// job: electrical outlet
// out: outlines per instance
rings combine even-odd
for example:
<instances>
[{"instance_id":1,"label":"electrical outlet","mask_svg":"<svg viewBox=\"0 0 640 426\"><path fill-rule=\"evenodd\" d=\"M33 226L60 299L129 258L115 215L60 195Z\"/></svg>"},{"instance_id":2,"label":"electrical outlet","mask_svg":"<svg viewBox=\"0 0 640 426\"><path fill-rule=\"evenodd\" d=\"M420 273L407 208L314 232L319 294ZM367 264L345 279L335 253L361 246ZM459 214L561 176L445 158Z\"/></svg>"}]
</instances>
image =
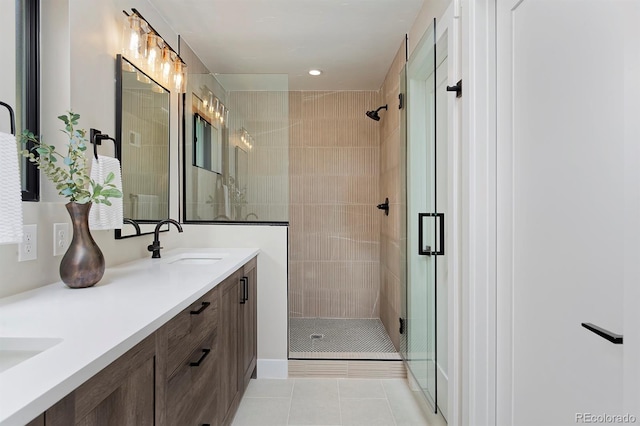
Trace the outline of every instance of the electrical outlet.
<instances>
[{"instance_id":1,"label":"electrical outlet","mask_svg":"<svg viewBox=\"0 0 640 426\"><path fill-rule=\"evenodd\" d=\"M23 241L19 245L18 261L24 261L33 260L37 259L37 224L31 225L23 225Z\"/></svg>"},{"instance_id":2,"label":"electrical outlet","mask_svg":"<svg viewBox=\"0 0 640 426\"><path fill-rule=\"evenodd\" d=\"M64 254L69 246L70 242L69 237L69 223L55 223L53 227L53 252L54 256L59 256Z\"/></svg>"}]
</instances>

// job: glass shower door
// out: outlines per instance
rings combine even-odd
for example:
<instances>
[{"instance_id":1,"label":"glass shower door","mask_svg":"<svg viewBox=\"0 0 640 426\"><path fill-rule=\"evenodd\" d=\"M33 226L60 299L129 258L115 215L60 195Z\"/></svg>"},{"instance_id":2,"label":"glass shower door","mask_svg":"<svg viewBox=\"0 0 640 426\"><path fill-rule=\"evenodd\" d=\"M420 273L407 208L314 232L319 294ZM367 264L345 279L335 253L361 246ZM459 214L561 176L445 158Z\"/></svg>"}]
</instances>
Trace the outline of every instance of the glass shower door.
<instances>
[{"instance_id":1,"label":"glass shower door","mask_svg":"<svg viewBox=\"0 0 640 426\"><path fill-rule=\"evenodd\" d=\"M407 267L406 272L405 337L401 349L409 371L436 412L437 406L436 370L437 366L437 345L436 332L437 328L436 299L437 256L443 253L444 246L443 235L444 216L437 211L436 199L436 86L435 19L414 51L401 78L401 84L406 85L406 107L403 111L403 116L406 120L406 145L407 209L406 226L407 236L406 253Z\"/></svg>"}]
</instances>

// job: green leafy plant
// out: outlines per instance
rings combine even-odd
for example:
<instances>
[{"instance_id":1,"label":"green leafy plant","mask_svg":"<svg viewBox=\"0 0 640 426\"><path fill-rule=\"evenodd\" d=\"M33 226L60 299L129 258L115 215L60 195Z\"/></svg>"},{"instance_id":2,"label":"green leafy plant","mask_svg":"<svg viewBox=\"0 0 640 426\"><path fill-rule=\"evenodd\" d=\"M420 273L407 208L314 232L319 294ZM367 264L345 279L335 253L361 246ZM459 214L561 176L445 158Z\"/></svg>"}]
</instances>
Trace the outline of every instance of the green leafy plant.
<instances>
[{"instance_id":1,"label":"green leafy plant","mask_svg":"<svg viewBox=\"0 0 640 426\"><path fill-rule=\"evenodd\" d=\"M85 204L90 202L111 205L109 198L122 198L122 192L112 183L116 175L110 172L102 183L96 182L91 178L87 169L85 153L87 147L86 130L76 128L80 115L69 111L67 115L62 115L58 117L65 125L63 131L69 138L68 151L66 156L56 151L55 147L42 142L31 132L26 129L21 135L20 139L23 143L33 142L34 146L30 149L24 149L19 152L31 162L36 164L39 169L55 184L59 194L78 204ZM33 151L37 152L37 156Z\"/></svg>"}]
</instances>

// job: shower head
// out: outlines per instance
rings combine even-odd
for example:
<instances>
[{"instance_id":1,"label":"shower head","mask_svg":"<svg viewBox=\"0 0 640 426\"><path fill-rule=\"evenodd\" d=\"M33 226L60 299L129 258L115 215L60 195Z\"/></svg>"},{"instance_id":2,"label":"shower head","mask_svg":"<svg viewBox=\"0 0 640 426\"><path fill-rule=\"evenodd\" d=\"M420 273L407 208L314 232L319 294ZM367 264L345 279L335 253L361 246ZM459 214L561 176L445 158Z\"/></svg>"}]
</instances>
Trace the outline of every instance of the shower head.
<instances>
[{"instance_id":1,"label":"shower head","mask_svg":"<svg viewBox=\"0 0 640 426\"><path fill-rule=\"evenodd\" d=\"M376 121L380 121L380 117L378 113L381 109L383 109L387 110L388 105L385 105L380 107L374 111L368 111L366 112L366 116Z\"/></svg>"}]
</instances>

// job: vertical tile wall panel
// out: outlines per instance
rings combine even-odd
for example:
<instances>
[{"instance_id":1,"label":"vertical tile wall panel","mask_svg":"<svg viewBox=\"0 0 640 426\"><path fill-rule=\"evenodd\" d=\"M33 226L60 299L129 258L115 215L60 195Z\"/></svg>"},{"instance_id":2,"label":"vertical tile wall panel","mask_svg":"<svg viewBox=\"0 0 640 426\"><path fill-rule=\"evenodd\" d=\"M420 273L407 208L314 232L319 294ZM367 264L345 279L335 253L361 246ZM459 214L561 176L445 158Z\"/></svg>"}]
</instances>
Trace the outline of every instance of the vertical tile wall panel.
<instances>
[{"instance_id":1,"label":"vertical tile wall panel","mask_svg":"<svg viewBox=\"0 0 640 426\"><path fill-rule=\"evenodd\" d=\"M290 271L290 315L306 317L363 318L380 317L380 250L381 212L375 208L379 202L380 146L380 124L366 117L365 112L381 105L379 92L351 91L332 92L324 91L289 92L290 118L289 136L290 212L290 262L296 262L295 271Z\"/></svg>"}]
</instances>

